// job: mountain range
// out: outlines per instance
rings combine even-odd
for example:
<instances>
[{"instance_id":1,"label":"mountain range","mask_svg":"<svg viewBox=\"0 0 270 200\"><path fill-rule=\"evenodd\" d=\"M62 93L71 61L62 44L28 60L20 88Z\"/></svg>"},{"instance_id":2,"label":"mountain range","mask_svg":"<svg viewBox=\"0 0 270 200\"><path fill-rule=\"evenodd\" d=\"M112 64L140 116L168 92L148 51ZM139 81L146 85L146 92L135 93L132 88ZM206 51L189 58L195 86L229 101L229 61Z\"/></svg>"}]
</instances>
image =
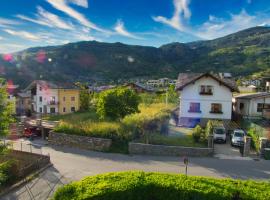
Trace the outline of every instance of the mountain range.
<instances>
[{"instance_id":1,"label":"mountain range","mask_svg":"<svg viewBox=\"0 0 270 200\"><path fill-rule=\"evenodd\" d=\"M13 80L14 83L26 86L31 80L40 79L50 80L58 82L77 81L99 81L124 80L139 77L156 78L163 77L176 78L179 72L205 72L207 71L230 72L237 76L244 76L259 72L267 71L270 67L270 28L258 26L240 31L223 37L212 40L183 43L176 42L157 47L130 45L119 43L108 43L93 41L85 41L56 46L40 47L31 48L11 54L0 55L0 74L6 78Z\"/></svg>"}]
</instances>

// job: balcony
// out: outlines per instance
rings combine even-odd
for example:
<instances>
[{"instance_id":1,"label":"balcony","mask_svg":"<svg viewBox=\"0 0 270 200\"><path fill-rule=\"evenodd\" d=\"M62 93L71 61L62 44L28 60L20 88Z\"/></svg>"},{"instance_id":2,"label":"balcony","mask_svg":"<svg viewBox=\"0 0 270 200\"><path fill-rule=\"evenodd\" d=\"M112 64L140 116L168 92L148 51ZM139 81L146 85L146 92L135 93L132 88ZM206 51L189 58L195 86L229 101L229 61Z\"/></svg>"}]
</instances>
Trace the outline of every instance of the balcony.
<instances>
[{"instance_id":1,"label":"balcony","mask_svg":"<svg viewBox=\"0 0 270 200\"><path fill-rule=\"evenodd\" d=\"M193 109L189 109L188 112L191 113L202 113L202 111L200 110Z\"/></svg>"},{"instance_id":2,"label":"balcony","mask_svg":"<svg viewBox=\"0 0 270 200\"><path fill-rule=\"evenodd\" d=\"M52 105L50 106L57 105L60 103L56 101L49 101L48 100L47 105Z\"/></svg>"},{"instance_id":3,"label":"balcony","mask_svg":"<svg viewBox=\"0 0 270 200\"><path fill-rule=\"evenodd\" d=\"M202 91L198 94L203 95L213 95L213 92L211 91Z\"/></svg>"},{"instance_id":4,"label":"balcony","mask_svg":"<svg viewBox=\"0 0 270 200\"><path fill-rule=\"evenodd\" d=\"M223 114L223 112L222 111L212 110L208 113L215 114Z\"/></svg>"}]
</instances>

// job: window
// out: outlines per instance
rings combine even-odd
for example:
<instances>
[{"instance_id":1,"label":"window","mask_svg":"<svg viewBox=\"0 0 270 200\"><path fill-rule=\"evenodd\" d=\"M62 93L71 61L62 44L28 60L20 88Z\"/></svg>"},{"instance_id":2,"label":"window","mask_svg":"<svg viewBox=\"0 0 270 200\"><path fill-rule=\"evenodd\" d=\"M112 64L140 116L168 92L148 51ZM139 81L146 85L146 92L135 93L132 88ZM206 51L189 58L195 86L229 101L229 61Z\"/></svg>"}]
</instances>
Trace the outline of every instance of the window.
<instances>
[{"instance_id":1,"label":"window","mask_svg":"<svg viewBox=\"0 0 270 200\"><path fill-rule=\"evenodd\" d=\"M39 87L39 90L42 91L42 87Z\"/></svg>"},{"instance_id":2,"label":"window","mask_svg":"<svg viewBox=\"0 0 270 200\"><path fill-rule=\"evenodd\" d=\"M55 108L53 107L50 108L50 113L55 113Z\"/></svg>"},{"instance_id":3,"label":"window","mask_svg":"<svg viewBox=\"0 0 270 200\"><path fill-rule=\"evenodd\" d=\"M193 112L198 113L202 112L200 110L200 103L190 103L190 106L188 112Z\"/></svg>"},{"instance_id":4,"label":"window","mask_svg":"<svg viewBox=\"0 0 270 200\"><path fill-rule=\"evenodd\" d=\"M262 112L264 108L265 109L270 109L270 104L258 103L257 106L257 112Z\"/></svg>"},{"instance_id":5,"label":"window","mask_svg":"<svg viewBox=\"0 0 270 200\"><path fill-rule=\"evenodd\" d=\"M75 97L71 97L71 101L75 101Z\"/></svg>"},{"instance_id":6,"label":"window","mask_svg":"<svg viewBox=\"0 0 270 200\"><path fill-rule=\"evenodd\" d=\"M213 86L207 85L201 85L200 88L200 94L203 95L212 95L213 93Z\"/></svg>"},{"instance_id":7,"label":"window","mask_svg":"<svg viewBox=\"0 0 270 200\"><path fill-rule=\"evenodd\" d=\"M65 102L66 101L66 97L63 97L63 101Z\"/></svg>"},{"instance_id":8,"label":"window","mask_svg":"<svg viewBox=\"0 0 270 200\"><path fill-rule=\"evenodd\" d=\"M210 113L217 113L222 114L223 113L222 110L222 104L214 103L211 104L211 109Z\"/></svg>"},{"instance_id":9,"label":"window","mask_svg":"<svg viewBox=\"0 0 270 200\"><path fill-rule=\"evenodd\" d=\"M42 96L40 96L39 99L40 102L42 102Z\"/></svg>"},{"instance_id":10,"label":"window","mask_svg":"<svg viewBox=\"0 0 270 200\"><path fill-rule=\"evenodd\" d=\"M64 106L63 108L63 112L65 113L66 112L66 108Z\"/></svg>"},{"instance_id":11,"label":"window","mask_svg":"<svg viewBox=\"0 0 270 200\"><path fill-rule=\"evenodd\" d=\"M71 112L75 112L75 107L71 107Z\"/></svg>"},{"instance_id":12,"label":"window","mask_svg":"<svg viewBox=\"0 0 270 200\"><path fill-rule=\"evenodd\" d=\"M244 103L240 103L239 106L240 110L244 109Z\"/></svg>"},{"instance_id":13,"label":"window","mask_svg":"<svg viewBox=\"0 0 270 200\"><path fill-rule=\"evenodd\" d=\"M42 107L39 107L39 112L42 113Z\"/></svg>"},{"instance_id":14,"label":"window","mask_svg":"<svg viewBox=\"0 0 270 200\"><path fill-rule=\"evenodd\" d=\"M263 108L263 103L258 103L257 106L257 112L262 112Z\"/></svg>"}]
</instances>

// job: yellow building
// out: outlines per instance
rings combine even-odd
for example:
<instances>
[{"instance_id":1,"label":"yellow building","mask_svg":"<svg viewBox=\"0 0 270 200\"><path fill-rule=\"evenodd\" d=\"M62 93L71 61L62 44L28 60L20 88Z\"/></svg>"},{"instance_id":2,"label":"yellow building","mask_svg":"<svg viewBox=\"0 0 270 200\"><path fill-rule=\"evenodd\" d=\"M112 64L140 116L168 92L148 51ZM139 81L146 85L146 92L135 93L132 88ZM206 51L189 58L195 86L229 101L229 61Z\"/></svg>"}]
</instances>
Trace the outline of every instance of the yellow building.
<instances>
[{"instance_id":1,"label":"yellow building","mask_svg":"<svg viewBox=\"0 0 270 200\"><path fill-rule=\"evenodd\" d=\"M59 97L58 95L59 101L59 114L66 114L74 112L79 110L80 105L79 98L79 93L80 93L79 89L59 89L58 91Z\"/></svg>"}]
</instances>

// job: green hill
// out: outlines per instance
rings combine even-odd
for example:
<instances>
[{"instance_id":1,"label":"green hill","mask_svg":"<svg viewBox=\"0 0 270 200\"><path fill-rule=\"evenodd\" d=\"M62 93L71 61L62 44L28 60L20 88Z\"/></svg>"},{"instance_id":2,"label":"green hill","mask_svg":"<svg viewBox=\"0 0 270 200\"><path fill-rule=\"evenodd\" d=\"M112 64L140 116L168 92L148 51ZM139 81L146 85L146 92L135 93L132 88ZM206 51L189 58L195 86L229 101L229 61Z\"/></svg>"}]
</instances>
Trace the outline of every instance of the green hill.
<instances>
[{"instance_id":1,"label":"green hill","mask_svg":"<svg viewBox=\"0 0 270 200\"><path fill-rule=\"evenodd\" d=\"M6 61L0 58L0 73L15 82L24 85L35 79L44 79L58 81L68 81L111 80L126 79L138 77L169 77L176 78L179 72L190 70L196 72L211 71L231 72L235 75L249 75L258 72L267 70L270 66L270 27L254 27L220 38L213 40L192 42L190 43L172 43L164 45L158 48L154 47L128 45L120 43L105 43L93 41L87 41L67 44L59 46L39 47L32 48L19 52L15 53L12 61Z\"/></svg>"}]
</instances>

